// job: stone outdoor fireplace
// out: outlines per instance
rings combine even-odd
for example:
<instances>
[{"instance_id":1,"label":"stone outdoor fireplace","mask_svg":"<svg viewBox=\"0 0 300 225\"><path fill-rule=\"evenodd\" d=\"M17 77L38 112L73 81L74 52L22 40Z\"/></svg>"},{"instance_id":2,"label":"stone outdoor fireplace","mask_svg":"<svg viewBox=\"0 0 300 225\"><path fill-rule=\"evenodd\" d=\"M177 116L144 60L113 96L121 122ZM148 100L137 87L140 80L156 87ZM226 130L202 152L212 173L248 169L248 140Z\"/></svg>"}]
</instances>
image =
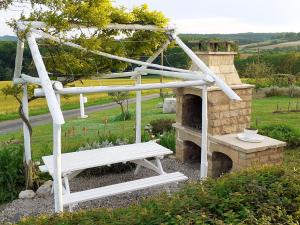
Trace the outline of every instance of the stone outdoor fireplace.
<instances>
[{"instance_id":1,"label":"stone outdoor fireplace","mask_svg":"<svg viewBox=\"0 0 300 225\"><path fill-rule=\"evenodd\" d=\"M185 95L184 94L182 101L182 125L191 129L201 130L202 124L202 99L200 96L189 94Z\"/></svg>"},{"instance_id":2,"label":"stone outdoor fireplace","mask_svg":"<svg viewBox=\"0 0 300 225\"><path fill-rule=\"evenodd\" d=\"M208 132L209 136L208 149L208 173L212 176L217 177L225 173L247 167L255 163L264 164L279 164L282 160L282 151L285 143L266 137L266 141L262 143L248 143L237 140L236 134L244 131L244 129L250 126L252 95L253 86L242 83L234 65L234 57L236 53L231 51L232 42L208 42L203 44L202 42L193 42L194 50L198 56L213 71L227 83L243 100L236 102L230 100L218 87L214 86L208 88ZM201 89L194 87L176 88L176 124L173 125L176 129L176 157L180 160L195 165L200 163L201 157L201 144L202 106ZM192 70L196 70L197 66L192 65ZM206 47L205 52L201 49L205 45Z\"/></svg>"}]
</instances>

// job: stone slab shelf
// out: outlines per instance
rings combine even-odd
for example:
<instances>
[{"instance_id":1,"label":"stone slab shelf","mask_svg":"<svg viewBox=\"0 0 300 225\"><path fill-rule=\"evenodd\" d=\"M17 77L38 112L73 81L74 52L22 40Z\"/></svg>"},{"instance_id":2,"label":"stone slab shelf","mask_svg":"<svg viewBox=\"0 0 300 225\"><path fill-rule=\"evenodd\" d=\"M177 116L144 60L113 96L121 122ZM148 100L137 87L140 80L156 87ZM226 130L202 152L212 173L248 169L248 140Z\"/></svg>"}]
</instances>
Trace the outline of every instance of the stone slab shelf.
<instances>
[{"instance_id":1,"label":"stone slab shelf","mask_svg":"<svg viewBox=\"0 0 300 225\"><path fill-rule=\"evenodd\" d=\"M278 148L285 147L286 143L266 136L258 135L259 136L264 138L263 142L257 143L251 143L240 140L237 138L237 134L230 134L226 135L221 135L211 136L209 141L214 142L220 144L244 153L251 153L263 151L272 148Z\"/></svg>"}]
</instances>

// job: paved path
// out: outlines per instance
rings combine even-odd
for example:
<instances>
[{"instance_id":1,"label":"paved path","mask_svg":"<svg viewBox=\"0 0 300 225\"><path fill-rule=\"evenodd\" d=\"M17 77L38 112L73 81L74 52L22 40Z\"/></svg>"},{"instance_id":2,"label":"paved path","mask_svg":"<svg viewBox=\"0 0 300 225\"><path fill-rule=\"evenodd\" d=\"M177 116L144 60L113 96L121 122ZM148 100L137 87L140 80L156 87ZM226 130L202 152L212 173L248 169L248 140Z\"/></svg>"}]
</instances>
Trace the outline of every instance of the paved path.
<instances>
[{"instance_id":1,"label":"paved path","mask_svg":"<svg viewBox=\"0 0 300 225\"><path fill-rule=\"evenodd\" d=\"M1 122L0 123L0 134L3 134L22 129L22 123L21 119L15 119L17 120L12 120ZM32 126L35 126L45 124L52 122L52 118L50 114L49 113L47 114L39 115L35 116L31 116L30 119ZM106 104L87 107L85 107L85 113L88 114L90 113L113 108L117 107L119 106L115 103L110 103ZM80 109L72 109L74 110L63 111L64 118L67 119L79 117L80 113ZM142 96L142 101L158 98L160 94L151 94L153 95ZM128 102L130 103L134 103L135 102L135 98L131 98Z\"/></svg>"}]
</instances>

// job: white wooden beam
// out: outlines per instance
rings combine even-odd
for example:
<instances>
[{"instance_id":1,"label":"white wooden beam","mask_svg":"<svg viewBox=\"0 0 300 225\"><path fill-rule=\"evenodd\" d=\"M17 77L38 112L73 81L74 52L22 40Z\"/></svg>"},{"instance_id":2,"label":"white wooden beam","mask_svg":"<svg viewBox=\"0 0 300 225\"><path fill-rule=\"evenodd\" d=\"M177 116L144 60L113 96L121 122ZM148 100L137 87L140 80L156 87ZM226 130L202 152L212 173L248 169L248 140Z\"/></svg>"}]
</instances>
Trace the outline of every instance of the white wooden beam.
<instances>
[{"instance_id":1,"label":"white wooden beam","mask_svg":"<svg viewBox=\"0 0 300 225\"><path fill-rule=\"evenodd\" d=\"M113 23L101 28L95 27L79 26L74 24L70 26L73 28L78 28L83 29L85 28L99 30L110 30L114 29L121 30L142 30L161 31L174 31L175 29L174 27L170 26L164 27L160 27L153 25L132 24L131 24L123 24ZM38 21L20 21L18 22L18 26L20 29L24 29L29 26L35 29L44 28L47 26L44 22Z\"/></svg>"},{"instance_id":2,"label":"white wooden beam","mask_svg":"<svg viewBox=\"0 0 300 225\"><path fill-rule=\"evenodd\" d=\"M16 56L15 61L14 78L15 79L20 78L22 69L22 65L24 49L24 44L23 40L18 39L17 46Z\"/></svg>"},{"instance_id":3,"label":"white wooden beam","mask_svg":"<svg viewBox=\"0 0 300 225\"><path fill-rule=\"evenodd\" d=\"M29 129L27 126L27 125L24 121L23 124L23 129L24 147L24 160L27 166L29 164L31 160L31 137ZM28 95L27 84L22 84L23 93L22 100L22 109L24 117L29 121L29 112L28 99Z\"/></svg>"},{"instance_id":4,"label":"white wooden beam","mask_svg":"<svg viewBox=\"0 0 300 225\"><path fill-rule=\"evenodd\" d=\"M235 100L241 100L241 99L225 82L216 75L215 75L213 71L212 71L206 66L204 62L202 62L199 58L192 50L187 47L179 37L174 34L172 34L172 36L176 42L185 52L198 67L204 74L207 74L214 78L216 84L230 99Z\"/></svg>"},{"instance_id":5,"label":"white wooden beam","mask_svg":"<svg viewBox=\"0 0 300 225\"><path fill-rule=\"evenodd\" d=\"M139 74L137 71L132 71L128 72L123 72L117 73L105 74L100 76L99 79L104 79L119 78L123 78L135 76Z\"/></svg>"},{"instance_id":6,"label":"white wooden beam","mask_svg":"<svg viewBox=\"0 0 300 225\"><path fill-rule=\"evenodd\" d=\"M213 83L214 81L214 79L203 74L199 73L197 74L193 73L189 73L177 72L161 70L150 69L136 68L136 71L143 73L151 74L155 74L167 77L180 78L178 79L189 80L204 80L208 82Z\"/></svg>"},{"instance_id":7,"label":"white wooden beam","mask_svg":"<svg viewBox=\"0 0 300 225\"><path fill-rule=\"evenodd\" d=\"M91 93L113 92L124 91L133 91L146 90L150 90L164 88L177 88L182 87L197 86L201 86L206 85L206 82L201 80L197 80L195 81L188 81L174 82L162 83L146 84L134 85L112 86L105 86L83 87L73 87L57 89L55 92L64 95L74 94L75 95L82 93L82 94ZM34 95L37 96L44 96L44 92L43 89L35 89L34 91Z\"/></svg>"},{"instance_id":8,"label":"white wooden beam","mask_svg":"<svg viewBox=\"0 0 300 225\"><path fill-rule=\"evenodd\" d=\"M44 38L49 39L51 40L65 45L71 47L87 52L88 52L101 56L116 60L123 61L129 63L135 64L148 67L152 67L154 68L167 70L179 72L191 72L191 71L183 69L176 68L158 65L159 64L154 64L141 61L118 56L111 54L99 51L94 50L90 50L79 45L68 41L65 41L61 39L48 34L42 31L31 29L32 32L39 35Z\"/></svg>"},{"instance_id":9,"label":"white wooden beam","mask_svg":"<svg viewBox=\"0 0 300 225\"><path fill-rule=\"evenodd\" d=\"M64 124L64 118L61 110L54 92L51 81L50 80L45 66L41 55L39 51L38 46L35 39L31 33L27 33L27 39L29 47L31 51L32 57L34 61L41 83L43 90L47 99L47 101L48 107L54 121L54 123L59 124Z\"/></svg>"},{"instance_id":10,"label":"white wooden beam","mask_svg":"<svg viewBox=\"0 0 300 225\"><path fill-rule=\"evenodd\" d=\"M140 143L141 141L141 134L142 130L141 126L142 126L141 120L141 116L142 106L141 107L142 95L141 90L137 90L139 91L136 91L136 125L135 123L136 131L136 143ZM136 86L142 85L141 84L141 75L140 75L136 77Z\"/></svg>"},{"instance_id":11,"label":"white wooden beam","mask_svg":"<svg viewBox=\"0 0 300 225\"><path fill-rule=\"evenodd\" d=\"M207 112L208 114L207 105L208 104L207 97L207 88L205 85L202 89L202 96L201 94L202 100L202 127L201 134L202 132L201 139L201 155L200 174L200 179L205 179L207 176L208 164L207 157L208 147L207 149L208 137L208 117Z\"/></svg>"},{"instance_id":12,"label":"white wooden beam","mask_svg":"<svg viewBox=\"0 0 300 225\"><path fill-rule=\"evenodd\" d=\"M53 175L54 183L54 199L55 211L56 213L63 212L63 206L62 193L63 195L62 187L62 183L61 154L61 125L54 122L53 123L53 153L54 159L53 164L54 162L54 177ZM56 93L57 101L59 104L59 108L60 106L60 95Z\"/></svg>"}]
</instances>

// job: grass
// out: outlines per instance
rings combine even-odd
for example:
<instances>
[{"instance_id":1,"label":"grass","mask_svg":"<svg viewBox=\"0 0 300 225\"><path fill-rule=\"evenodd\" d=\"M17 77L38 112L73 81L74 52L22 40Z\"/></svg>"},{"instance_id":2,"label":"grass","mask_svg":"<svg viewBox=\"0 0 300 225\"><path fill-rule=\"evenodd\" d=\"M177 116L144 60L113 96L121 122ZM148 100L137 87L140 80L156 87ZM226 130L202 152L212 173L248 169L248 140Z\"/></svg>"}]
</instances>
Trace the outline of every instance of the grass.
<instances>
[{"instance_id":1,"label":"grass","mask_svg":"<svg viewBox=\"0 0 300 225\"><path fill-rule=\"evenodd\" d=\"M134 119L127 121L113 121L112 118L120 113L120 109L117 108L112 109L90 114L88 118L83 120L77 119L68 120L64 126L63 124L62 139L62 151L67 152L74 151L87 142L97 141L98 135L113 134L122 138L126 138L132 141L134 140L134 129L135 123ZM254 99L253 103L252 124L257 122L259 126L262 126L276 124L285 124L295 129L300 130L300 113L276 114L272 113L276 108L277 103L283 107L287 107L289 102L298 101L294 98L282 97L270 97L272 98ZM40 160L42 156L51 154L52 150L52 127L51 123L46 125L38 126L33 129L32 143L33 159L36 160ZM144 126L154 119L166 118L175 119L175 114L162 114L161 109L156 108L156 105L162 100L158 99L143 102L142 122ZM15 132L0 136L0 142L12 139L17 139L22 140L22 134L21 131ZM130 111L134 113L134 104L130 104Z\"/></svg>"},{"instance_id":2,"label":"grass","mask_svg":"<svg viewBox=\"0 0 300 225\"><path fill-rule=\"evenodd\" d=\"M300 112L281 113L283 114L276 113L272 113L277 109L277 104L281 108L287 110L289 103L294 106L297 102L297 98L283 97L268 97L270 98L254 99L252 109L252 124L258 127L269 125L281 125L283 124L291 127L299 131L300 131ZM299 97L298 100L299 102Z\"/></svg>"},{"instance_id":3,"label":"grass","mask_svg":"<svg viewBox=\"0 0 300 225\"><path fill-rule=\"evenodd\" d=\"M88 118L83 120L79 119L73 119L68 121L63 125L62 132L62 152L68 152L76 150L85 143L97 140L99 135L112 134L120 137L121 138L126 138L132 141L134 140L135 124L135 119L127 121L114 121L110 119L121 112L119 108L112 109L90 114ZM34 127L32 139L32 154L33 160L40 160L42 156L51 154L52 150L52 125L50 124ZM142 119L142 125L143 127L152 120L160 118L175 118L175 114L163 114L161 109L155 107L162 99L154 99L142 103L143 114ZM17 139L22 140L22 132L20 131L0 136L0 142L12 139ZM135 105L132 103L129 107L130 111L134 112Z\"/></svg>"},{"instance_id":4,"label":"grass","mask_svg":"<svg viewBox=\"0 0 300 225\"><path fill-rule=\"evenodd\" d=\"M1 91L1 89L7 85L11 85L13 83L10 81L0 81L0 102L4 102L6 104L1 105L0 112L0 121L10 120L19 118L18 111L17 113L19 104L12 96L4 96ZM134 80L128 79L114 79L92 80L84 80L81 82L77 81L69 85L80 87L81 86L93 86L100 85L98 86L119 85L127 85L134 84ZM30 116L43 114L49 112L47 106L45 99L41 98L30 102ZM107 93L98 93L96 94L90 94L84 95L88 98L88 102L84 105L88 106L97 105L108 103L111 102L111 98L109 97ZM65 110L75 109L79 108L79 95L74 96L65 96L61 98L62 105L62 109ZM147 77L142 79L143 83L156 83L160 82L159 77ZM155 93L159 93L159 90L147 90L143 91L143 95L147 95ZM164 79L165 82L173 80L171 79ZM134 93L130 93L130 97L134 97Z\"/></svg>"}]
</instances>

